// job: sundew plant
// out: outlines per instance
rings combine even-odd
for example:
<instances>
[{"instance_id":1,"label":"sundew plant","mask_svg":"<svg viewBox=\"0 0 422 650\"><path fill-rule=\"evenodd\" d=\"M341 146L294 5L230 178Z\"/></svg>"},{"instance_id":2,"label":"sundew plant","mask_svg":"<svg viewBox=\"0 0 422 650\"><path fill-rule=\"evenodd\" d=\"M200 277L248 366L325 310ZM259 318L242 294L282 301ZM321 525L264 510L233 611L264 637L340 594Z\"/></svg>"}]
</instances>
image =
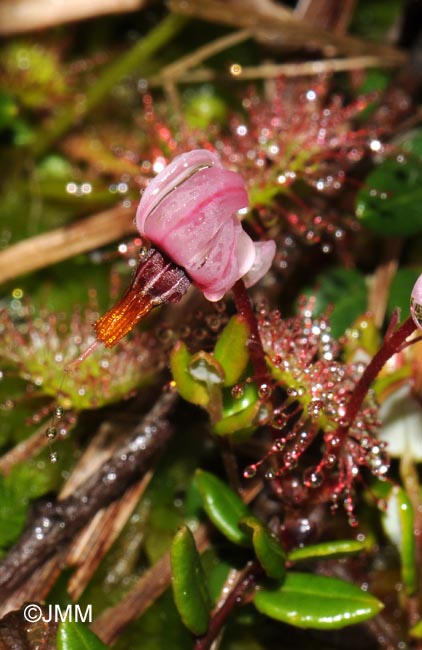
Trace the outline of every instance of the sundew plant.
<instances>
[{"instance_id":1,"label":"sundew plant","mask_svg":"<svg viewBox=\"0 0 422 650\"><path fill-rule=\"evenodd\" d=\"M422 650L422 139L419 68L421 11L418 2L367 0L345 3L316 0L195 0L50 3L39 0L0 1L0 130L1 134L0 307L0 648L7 650L159 650Z\"/></svg>"}]
</instances>

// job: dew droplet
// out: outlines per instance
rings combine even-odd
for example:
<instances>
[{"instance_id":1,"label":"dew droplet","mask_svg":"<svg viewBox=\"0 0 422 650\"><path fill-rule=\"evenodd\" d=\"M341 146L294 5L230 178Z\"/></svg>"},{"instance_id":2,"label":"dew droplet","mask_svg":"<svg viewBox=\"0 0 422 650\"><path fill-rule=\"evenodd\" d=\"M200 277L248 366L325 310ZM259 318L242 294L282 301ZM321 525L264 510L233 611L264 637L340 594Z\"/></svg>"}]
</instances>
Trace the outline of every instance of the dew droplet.
<instances>
[{"instance_id":1,"label":"dew droplet","mask_svg":"<svg viewBox=\"0 0 422 650\"><path fill-rule=\"evenodd\" d=\"M267 399L271 396L272 392L272 389L270 385L266 383L263 383L259 386L258 391L259 397L262 399Z\"/></svg>"},{"instance_id":2,"label":"dew droplet","mask_svg":"<svg viewBox=\"0 0 422 650\"><path fill-rule=\"evenodd\" d=\"M55 463L58 462L58 456L57 452L53 451L52 453L51 451L49 458L51 463Z\"/></svg>"},{"instance_id":3,"label":"dew droplet","mask_svg":"<svg viewBox=\"0 0 422 650\"><path fill-rule=\"evenodd\" d=\"M269 480L270 480L274 479L276 475L274 471L272 470L268 470L265 474L265 478Z\"/></svg>"},{"instance_id":4,"label":"dew droplet","mask_svg":"<svg viewBox=\"0 0 422 650\"><path fill-rule=\"evenodd\" d=\"M309 488L316 488L320 486L323 482L324 478L322 473L312 468L309 468L303 472L303 481L305 486Z\"/></svg>"},{"instance_id":5,"label":"dew droplet","mask_svg":"<svg viewBox=\"0 0 422 650\"><path fill-rule=\"evenodd\" d=\"M54 427L51 426L47 428L45 433L48 439L53 439L56 437L57 433L57 429Z\"/></svg>"},{"instance_id":6,"label":"dew droplet","mask_svg":"<svg viewBox=\"0 0 422 650\"><path fill-rule=\"evenodd\" d=\"M256 465L248 465L244 470L243 474L244 478L249 479L253 478L256 474L257 469Z\"/></svg>"},{"instance_id":7,"label":"dew droplet","mask_svg":"<svg viewBox=\"0 0 422 650\"><path fill-rule=\"evenodd\" d=\"M64 410L62 407L58 406L55 410L55 417L59 419L63 416Z\"/></svg>"},{"instance_id":8,"label":"dew droplet","mask_svg":"<svg viewBox=\"0 0 422 650\"><path fill-rule=\"evenodd\" d=\"M238 384L232 387L231 394L234 399L240 399L244 394L244 387L242 384Z\"/></svg>"}]
</instances>

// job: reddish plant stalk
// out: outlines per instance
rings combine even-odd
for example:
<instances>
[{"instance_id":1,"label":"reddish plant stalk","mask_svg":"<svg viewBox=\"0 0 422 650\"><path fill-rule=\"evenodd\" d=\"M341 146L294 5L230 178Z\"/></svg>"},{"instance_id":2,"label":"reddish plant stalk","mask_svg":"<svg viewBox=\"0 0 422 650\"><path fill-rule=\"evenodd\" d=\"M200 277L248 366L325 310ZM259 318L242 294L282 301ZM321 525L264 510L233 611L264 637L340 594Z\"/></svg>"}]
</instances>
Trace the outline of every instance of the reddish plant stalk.
<instances>
[{"instance_id":1,"label":"reddish plant stalk","mask_svg":"<svg viewBox=\"0 0 422 650\"><path fill-rule=\"evenodd\" d=\"M254 585L256 578L262 574L262 569L257 562L250 562L242 572L239 579L230 593L220 608L215 611L211 619L207 633L203 636L198 638L194 646L194 650L209 650L220 632L227 619L235 607L242 604L247 593Z\"/></svg>"},{"instance_id":2,"label":"reddish plant stalk","mask_svg":"<svg viewBox=\"0 0 422 650\"><path fill-rule=\"evenodd\" d=\"M236 308L238 312L246 321L250 329L250 336L248 342L248 348L257 381L264 380L268 378L268 369L266 364L265 355L258 328L258 324L249 296L242 279L239 279L234 285L232 289Z\"/></svg>"},{"instance_id":3,"label":"reddish plant stalk","mask_svg":"<svg viewBox=\"0 0 422 650\"><path fill-rule=\"evenodd\" d=\"M347 435L348 431L353 423L373 382L387 361L395 354L400 351L407 338L416 330L416 325L410 316L406 321L391 334L387 334L381 347L369 363L356 385L347 406L344 418L345 424L339 427L338 432L342 437Z\"/></svg>"}]
</instances>

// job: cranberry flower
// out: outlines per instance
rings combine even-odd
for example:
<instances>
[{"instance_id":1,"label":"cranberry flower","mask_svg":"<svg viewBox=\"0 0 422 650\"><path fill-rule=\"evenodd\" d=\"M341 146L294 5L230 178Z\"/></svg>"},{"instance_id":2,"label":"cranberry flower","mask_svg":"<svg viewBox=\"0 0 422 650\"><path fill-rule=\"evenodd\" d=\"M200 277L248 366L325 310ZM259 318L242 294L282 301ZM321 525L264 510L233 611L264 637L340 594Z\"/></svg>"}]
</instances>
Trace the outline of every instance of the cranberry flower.
<instances>
[{"instance_id":1,"label":"cranberry flower","mask_svg":"<svg viewBox=\"0 0 422 650\"><path fill-rule=\"evenodd\" d=\"M252 286L268 271L275 253L274 241L254 243L243 229L236 213L248 205L248 197L242 177L224 167L217 155L205 150L195 150L178 156L150 182L143 194L137 211L136 222L140 234L148 238L154 246L143 258L135 272L130 286L119 302L95 324L98 340L110 348L127 333L147 313L157 304L179 301L191 282L200 289L209 301L218 301L242 277L247 287Z\"/></svg>"}]
</instances>

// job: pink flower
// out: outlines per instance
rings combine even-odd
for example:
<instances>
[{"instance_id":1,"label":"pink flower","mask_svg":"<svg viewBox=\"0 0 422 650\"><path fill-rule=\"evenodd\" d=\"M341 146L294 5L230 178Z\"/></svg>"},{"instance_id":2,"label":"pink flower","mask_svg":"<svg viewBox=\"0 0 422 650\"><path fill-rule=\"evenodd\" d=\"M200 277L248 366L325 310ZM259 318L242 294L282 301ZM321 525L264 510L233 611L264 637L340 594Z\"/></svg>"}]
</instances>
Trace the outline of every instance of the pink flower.
<instances>
[{"instance_id":1,"label":"pink flower","mask_svg":"<svg viewBox=\"0 0 422 650\"><path fill-rule=\"evenodd\" d=\"M414 286L411 294L410 311L414 322L416 326L420 329L422 329L422 273L416 282Z\"/></svg>"},{"instance_id":2,"label":"pink flower","mask_svg":"<svg viewBox=\"0 0 422 650\"><path fill-rule=\"evenodd\" d=\"M218 301L240 278L244 278L246 286L253 286L269 269L275 253L275 241L254 243L244 231L235 212L248 206L248 198L242 177L224 167L217 155L205 150L195 150L178 156L150 182L144 192L137 211L136 222L141 235L145 235L153 244L184 270L192 281L210 301Z\"/></svg>"}]
</instances>

